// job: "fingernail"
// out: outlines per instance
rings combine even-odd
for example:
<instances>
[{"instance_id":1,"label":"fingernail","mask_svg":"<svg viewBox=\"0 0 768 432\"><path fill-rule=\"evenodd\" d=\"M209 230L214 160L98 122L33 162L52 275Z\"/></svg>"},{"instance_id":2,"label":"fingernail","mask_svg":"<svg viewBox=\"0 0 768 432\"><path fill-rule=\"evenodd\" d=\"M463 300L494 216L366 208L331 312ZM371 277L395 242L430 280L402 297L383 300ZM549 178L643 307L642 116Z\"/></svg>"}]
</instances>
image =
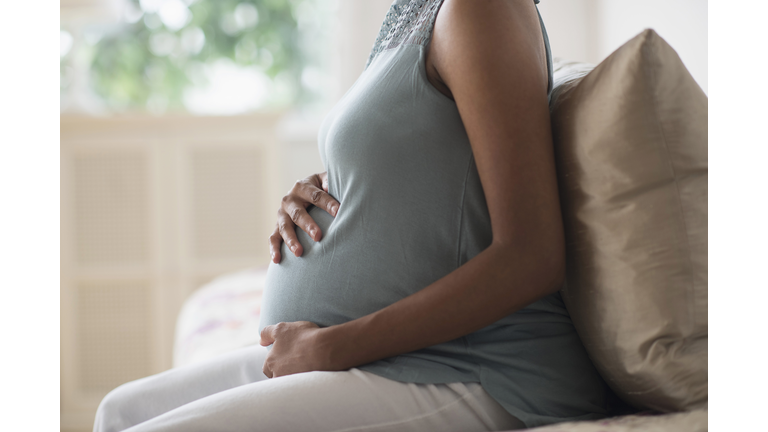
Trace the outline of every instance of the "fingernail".
<instances>
[{"instance_id":1,"label":"fingernail","mask_svg":"<svg viewBox=\"0 0 768 432\"><path fill-rule=\"evenodd\" d=\"M271 258L273 262L275 259L275 254L273 253L271 253Z\"/></svg>"},{"instance_id":2,"label":"fingernail","mask_svg":"<svg viewBox=\"0 0 768 432\"><path fill-rule=\"evenodd\" d=\"M315 239L316 233L317 232L316 229L312 228L314 229L310 229L310 234L313 239Z\"/></svg>"},{"instance_id":3,"label":"fingernail","mask_svg":"<svg viewBox=\"0 0 768 432\"><path fill-rule=\"evenodd\" d=\"M295 253L297 248L297 247L298 246L294 245L292 246L291 247L291 251Z\"/></svg>"},{"instance_id":4,"label":"fingernail","mask_svg":"<svg viewBox=\"0 0 768 432\"><path fill-rule=\"evenodd\" d=\"M338 210L336 206L332 206L331 209L332 212L335 217L336 215Z\"/></svg>"}]
</instances>

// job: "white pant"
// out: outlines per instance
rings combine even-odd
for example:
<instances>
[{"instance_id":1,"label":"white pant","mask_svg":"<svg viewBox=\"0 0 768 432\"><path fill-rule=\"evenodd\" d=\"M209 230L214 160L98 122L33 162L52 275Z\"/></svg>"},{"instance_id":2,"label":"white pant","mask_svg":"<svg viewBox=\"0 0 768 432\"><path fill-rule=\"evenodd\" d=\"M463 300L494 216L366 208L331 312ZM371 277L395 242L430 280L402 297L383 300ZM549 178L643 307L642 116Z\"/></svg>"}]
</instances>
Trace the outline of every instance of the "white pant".
<instances>
[{"instance_id":1,"label":"white pant","mask_svg":"<svg viewBox=\"0 0 768 432\"><path fill-rule=\"evenodd\" d=\"M266 352L266 348L255 346L242 349L205 362L174 369L122 385L108 394L100 404L94 426L94 432L127 430L131 432L150 431L190 432L237 431L284 431L288 432L361 431L492 431L524 428L524 424L507 412L476 383L426 384L401 383L356 369L340 372L311 372L269 379L261 371Z\"/></svg>"}]
</instances>

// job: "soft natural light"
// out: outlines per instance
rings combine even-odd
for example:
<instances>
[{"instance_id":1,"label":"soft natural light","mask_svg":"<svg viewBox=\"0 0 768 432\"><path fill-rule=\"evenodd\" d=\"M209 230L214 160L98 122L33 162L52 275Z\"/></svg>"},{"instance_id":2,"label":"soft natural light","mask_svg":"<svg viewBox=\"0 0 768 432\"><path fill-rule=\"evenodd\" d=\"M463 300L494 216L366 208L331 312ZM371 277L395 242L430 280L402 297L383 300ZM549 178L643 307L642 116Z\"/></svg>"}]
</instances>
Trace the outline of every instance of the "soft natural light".
<instances>
[{"instance_id":1,"label":"soft natural light","mask_svg":"<svg viewBox=\"0 0 768 432\"><path fill-rule=\"evenodd\" d=\"M242 67L227 59L221 59L210 65L203 66L202 73L209 84L188 89L184 94L184 105L192 113L204 115L230 115L250 111L262 107L270 94L272 83L268 77L256 67Z\"/></svg>"},{"instance_id":2,"label":"soft natural light","mask_svg":"<svg viewBox=\"0 0 768 432\"><path fill-rule=\"evenodd\" d=\"M161 57L171 54L177 46L178 40L174 34L167 32L162 32L151 36L149 40L149 47L151 52L155 55Z\"/></svg>"},{"instance_id":3,"label":"soft natural light","mask_svg":"<svg viewBox=\"0 0 768 432\"><path fill-rule=\"evenodd\" d=\"M241 3L236 6L234 13L234 18L235 22L239 29L245 29L253 27L258 23L258 12L255 6L251 4L247 3Z\"/></svg>"},{"instance_id":4,"label":"soft natural light","mask_svg":"<svg viewBox=\"0 0 768 432\"><path fill-rule=\"evenodd\" d=\"M191 27L183 31L181 35L180 42L182 50L188 54L195 55L200 52L205 44L205 33L198 27Z\"/></svg>"},{"instance_id":5,"label":"soft natural light","mask_svg":"<svg viewBox=\"0 0 768 432\"><path fill-rule=\"evenodd\" d=\"M71 34L67 31L61 30L60 33L60 57L64 57L68 54L72 47L73 43L73 38Z\"/></svg>"},{"instance_id":6,"label":"soft natural light","mask_svg":"<svg viewBox=\"0 0 768 432\"><path fill-rule=\"evenodd\" d=\"M335 91L329 71L330 31L323 23L329 22L335 10L336 0L87 0L116 4L113 22L94 25L71 21L60 26L62 111L96 111L82 107L82 100L99 101L98 106L104 113L147 112L157 115L186 112L201 115L231 115L263 110L294 108L320 109ZM62 0L76 5L84 0Z\"/></svg>"},{"instance_id":7,"label":"soft natural light","mask_svg":"<svg viewBox=\"0 0 768 432\"><path fill-rule=\"evenodd\" d=\"M153 13L157 12L164 2L166 0L141 0L139 1L142 11L149 13Z\"/></svg>"},{"instance_id":8,"label":"soft natural light","mask_svg":"<svg viewBox=\"0 0 768 432\"><path fill-rule=\"evenodd\" d=\"M172 31L176 31L182 28L191 21L192 15L186 5L180 0L166 0L160 7L158 11L160 18L165 26Z\"/></svg>"},{"instance_id":9,"label":"soft natural light","mask_svg":"<svg viewBox=\"0 0 768 432\"><path fill-rule=\"evenodd\" d=\"M143 14L142 10L138 8L131 2L126 2L123 11L123 18L126 23L132 24L138 22L142 18Z\"/></svg>"}]
</instances>

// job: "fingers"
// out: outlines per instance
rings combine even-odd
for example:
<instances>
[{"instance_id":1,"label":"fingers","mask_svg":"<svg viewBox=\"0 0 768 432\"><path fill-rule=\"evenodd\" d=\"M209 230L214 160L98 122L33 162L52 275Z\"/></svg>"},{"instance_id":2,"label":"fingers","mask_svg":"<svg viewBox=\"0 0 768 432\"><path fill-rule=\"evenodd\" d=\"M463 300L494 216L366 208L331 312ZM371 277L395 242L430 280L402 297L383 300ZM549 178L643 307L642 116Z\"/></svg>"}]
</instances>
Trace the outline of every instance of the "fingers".
<instances>
[{"instance_id":1,"label":"fingers","mask_svg":"<svg viewBox=\"0 0 768 432\"><path fill-rule=\"evenodd\" d=\"M313 332L320 329L317 324L307 321L298 321L294 322L280 322L273 325L264 326L260 334L260 345L265 346L273 345L263 364L263 372L268 378L315 370L338 370L336 369L328 369L328 366L318 361L313 343L316 339L312 338ZM292 359L301 358L299 363Z\"/></svg>"},{"instance_id":2,"label":"fingers","mask_svg":"<svg viewBox=\"0 0 768 432\"><path fill-rule=\"evenodd\" d=\"M268 325L261 331L260 336L260 345L267 346L273 344L275 340L275 333L277 329L275 325Z\"/></svg>"},{"instance_id":3,"label":"fingers","mask_svg":"<svg viewBox=\"0 0 768 432\"><path fill-rule=\"evenodd\" d=\"M321 181L321 185L322 189L326 192L329 192L328 179L327 172L324 172L317 175L319 179Z\"/></svg>"},{"instance_id":4,"label":"fingers","mask_svg":"<svg viewBox=\"0 0 768 432\"><path fill-rule=\"evenodd\" d=\"M327 193L328 188L327 174L324 181L319 173L313 181L304 180L297 182L292 192L295 191L297 198L304 201L304 203L311 204L323 209L331 215L335 217L338 211L339 205L338 201Z\"/></svg>"},{"instance_id":5,"label":"fingers","mask_svg":"<svg viewBox=\"0 0 768 432\"><path fill-rule=\"evenodd\" d=\"M320 228L306 210L309 205L314 205L321 208L335 218L341 204L328 193L329 183L327 173L323 172L296 182L288 194L282 199L281 206L278 210L277 227L268 240L272 262L278 264L282 261L281 246L283 241L297 258L303 254L303 248L298 240L295 229L296 225L303 230L316 242L322 238L322 232Z\"/></svg>"},{"instance_id":6,"label":"fingers","mask_svg":"<svg viewBox=\"0 0 768 432\"><path fill-rule=\"evenodd\" d=\"M283 242L283 240L280 234L278 225L268 239L270 251L271 258L273 263L279 264L281 260L281 256L280 247Z\"/></svg>"},{"instance_id":7,"label":"fingers","mask_svg":"<svg viewBox=\"0 0 768 432\"><path fill-rule=\"evenodd\" d=\"M267 346L271 345L275 342L276 334L278 327L283 323L280 323L276 325L268 325L261 331L260 336L260 346ZM264 362L262 370L265 376L269 378L273 378L272 363L273 363L272 358L273 354L271 351L267 356Z\"/></svg>"},{"instance_id":8,"label":"fingers","mask_svg":"<svg viewBox=\"0 0 768 432\"><path fill-rule=\"evenodd\" d=\"M273 365L272 352L268 353L263 364L262 369L263 374L269 378L273 378L274 376L273 370Z\"/></svg>"},{"instance_id":9,"label":"fingers","mask_svg":"<svg viewBox=\"0 0 768 432\"><path fill-rule=\"evenodd\" d=\"M284 198L282 208L278 211L279 215L281 211L289 217L293 224L303 230L315 241L319 241L322 236L322 233L319 227L308 213L306 207L303 203L297 202L289 196Z\"/></svg>"},{"instance_id":10,"label":"fingers","mask_svg":"<svg viewBox=\"0 0 768 432\"><path fill-rule=\"evenodd\" d=\"M281 208L278 212L277 230L283 240L294 255L299 258L303 252L303 248L300 242L299 242L294 228L295 224L292 220Z\"/></svg>"}]
</instances>

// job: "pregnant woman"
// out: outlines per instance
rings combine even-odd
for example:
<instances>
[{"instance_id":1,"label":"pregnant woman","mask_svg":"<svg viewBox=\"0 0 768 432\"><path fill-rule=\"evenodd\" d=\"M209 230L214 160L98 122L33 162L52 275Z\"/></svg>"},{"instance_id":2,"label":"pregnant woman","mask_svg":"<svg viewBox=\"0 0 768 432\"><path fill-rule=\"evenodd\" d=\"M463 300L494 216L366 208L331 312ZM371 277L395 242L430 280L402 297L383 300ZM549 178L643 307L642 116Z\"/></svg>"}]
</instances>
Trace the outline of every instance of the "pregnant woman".
<instances>
[{"instance_id":1,"label":"pregnant woman","mask_svg":"<svg viewBox=\"0 0 768 432\"><path fill-rule=\"evenodd\" d=\"M564 238L558 198L547 97L552 85L551 61L545 32L533 0L395 0L386 17L363 74L326 118L319 134L319 151L327 172L297 183L278 211L278 227L270 240L272 256L262 307L262 347L247 348L201 364L173 370L121 386L104 399L97 415L95 430L166 431L478 431L515 429L572 420L604 417L607 390L586 355L558 293L564 278Z\"/></svg>"}]
</instances>

